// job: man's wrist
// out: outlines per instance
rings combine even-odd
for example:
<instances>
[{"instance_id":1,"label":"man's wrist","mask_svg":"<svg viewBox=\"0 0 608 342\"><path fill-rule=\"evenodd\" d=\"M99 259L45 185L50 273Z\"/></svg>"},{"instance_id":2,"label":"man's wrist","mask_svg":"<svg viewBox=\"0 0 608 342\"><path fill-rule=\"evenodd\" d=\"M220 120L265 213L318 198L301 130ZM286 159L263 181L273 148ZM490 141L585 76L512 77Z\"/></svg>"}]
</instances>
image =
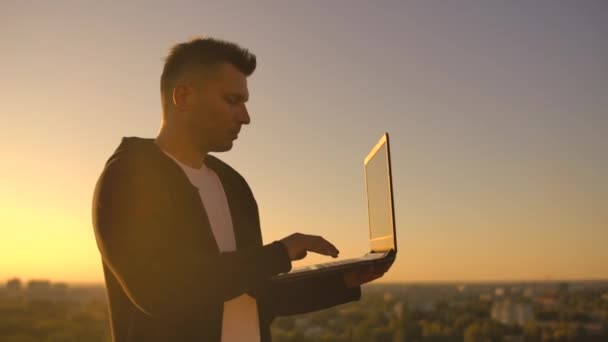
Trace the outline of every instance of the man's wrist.
<instances>
[{"instance_id":1,"label":"man's wrist","mask_svg":"<svg viewBox=\"0 0 608 342\"><path fill-rule=\"evenodd\" d=\"M272 244L277 246L276 248L282 251L281 253L284 261L283 264L289 266L286 266L287 270L284 272L288 272L292 269L292 265L290 256L287 247L282 241L278 240L272 243Z\"/></svg>"}]
</instances>

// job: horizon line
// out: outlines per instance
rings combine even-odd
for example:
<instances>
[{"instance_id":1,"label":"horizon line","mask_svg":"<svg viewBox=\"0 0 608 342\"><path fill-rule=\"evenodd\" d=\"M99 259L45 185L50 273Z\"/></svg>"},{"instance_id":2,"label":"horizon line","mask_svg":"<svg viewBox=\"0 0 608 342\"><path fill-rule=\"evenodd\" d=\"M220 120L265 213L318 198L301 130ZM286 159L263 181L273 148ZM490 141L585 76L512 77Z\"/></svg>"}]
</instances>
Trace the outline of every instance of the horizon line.
<instances>
[{"instance_id":1,"label":"horizon line","mask_svg":"<svg viewBox=\"0 0 608 342\"><path fill-rule=\"evenodd\" d=\"M363 286L370 285L405 285L410 284L414 285L421 284L436 285L443 284L447 285L486 284L494 284L499 283L504 284L527 283L543 283L584 282L608 282L608 278L563 278L561 279L527 279L485 280L415 280L378 282L374 282L363 284ZM26 284L30 281L48 281L51 283L61 283L76 286L90 286L94 285L99 286L105 286L105 281L70 281L54 280L47 278L30 278L24 279L20 277L12 277L10 278L6 278L0 283L3 288L9 280L17 279Z\"/></svg>"}]
</instances>

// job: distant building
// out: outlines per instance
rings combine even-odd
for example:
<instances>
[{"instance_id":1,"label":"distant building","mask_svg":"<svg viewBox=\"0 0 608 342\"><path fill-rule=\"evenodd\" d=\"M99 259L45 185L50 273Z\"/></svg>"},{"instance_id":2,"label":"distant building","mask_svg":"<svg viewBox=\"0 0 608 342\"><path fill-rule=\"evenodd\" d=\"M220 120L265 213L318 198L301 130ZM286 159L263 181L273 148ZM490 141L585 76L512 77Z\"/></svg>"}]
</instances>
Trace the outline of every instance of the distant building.
<instances>
[{"instance_id":1,"label":"distant building","mask_svg":"<svg viewBox=\"0 0 608 342\"><path fill-rule=\"evenodd\" d=\"M480 294L479 297L480 301L490 301L492 300L492 296L491 294L483 293L485 294Z\"/></svg>"},{"instance_id":2,"label":"distant building","mask_svg":"<svg viewBox=\"0 0 608 342\"><path fill-rule=\"evenodd\" d=\"M546 310L553 310L558 308L560 303L556 295L547 295L535 298L534 301L539 304Z\"/></svg>"},{"instance_id":3,"label":"distant building","mask_svg":"<svg viewBox=\"0 0 608 342\"><path fill-rule=\"evenodd\" d=\"M534 288L530 287L528 287L523 290L523 296L527 298L531 298L533 297L535 293Z\"/></svg>"},{"instance_id":4,"label":"distant building","mask_svg":"<svg viewBox=\"0 0 608 342\"><path fill-rule=\"evenodd\" d=\"M48 280L29 280L27 287L27 292L30 296L38 298L47 297L51 296L51 282Z\"/></svg>"},{"instance_id":5,"label":"distant building","mask_svg":"<svg viewBox=\"0 0 608 342\"><path fill-rule=\"evenodd\" d=\"M522 288L519 286L512 286L511 288L510 286L509 293L511 295L516 295L522 292Z\"/></svg>"},{"instance_id":6,"label":"distant building","mask_svg":"<svg viewBox=\"0 0 608 342\"><path fill-rule=\"evenodd\" d=\"M508 300L500 301L494 303L491 310L491 318L506 325L514 325L523 326L526 322L534 319L533 309L531 305L527 303L514 303Z\"/></svg>"},{"instance_id":7,"label":"distant building","mask_svg":"<svg viewBox=\"0 0 608 342\"><path fill-rule=\"evenodd\" d=\"M9 294L13 294L18 293L20 292L22 288L22 284L20 279L18 278L15 278L8 280L6 284L6 290Z\"/></svg>"},{"instance_id":8,"label":"distant building","mask_svg":"<svg viewBox=\"0 0 608 342\"><path fill-rule=\"evenodd\" d=\"M566 282L551 282L549 283L543 283L535 284L539 294L546 296L556 296L567 293L570 285Z\"/></svg>"},{"instance_id":9,"label":"distant building","mask_svg":"<svg viewBox=\"0 0 608 342\"><path fill-rule=\"evenodd\" d=\"M34 291L39 290L49 290L51 286L51 282L48 280L30 280L28 283L28 287L27 285L28 290Z\"/></svg>"},{"instance_id":10,"label":"distant building","mask_svg":"<svg viewBox=\"0 0 608 342\"><path fill-rule=\"evenodd\" d=\"M500 297L504 296L505 294L505 288L501 287L497 287L495 290L495 296Z\"/></svg>"},{"instance_id":11,"label":"distant building","mask_svg":"<svg viewBox=\"0 0 608 342\"><path fill-rule=\"evenodd\" d=\"M403 302L399 301L398 302L397 301L393 307L393 310L397 318L400 319L402 318L403 309L404 307Z\"/></svg>"}]
</instances>

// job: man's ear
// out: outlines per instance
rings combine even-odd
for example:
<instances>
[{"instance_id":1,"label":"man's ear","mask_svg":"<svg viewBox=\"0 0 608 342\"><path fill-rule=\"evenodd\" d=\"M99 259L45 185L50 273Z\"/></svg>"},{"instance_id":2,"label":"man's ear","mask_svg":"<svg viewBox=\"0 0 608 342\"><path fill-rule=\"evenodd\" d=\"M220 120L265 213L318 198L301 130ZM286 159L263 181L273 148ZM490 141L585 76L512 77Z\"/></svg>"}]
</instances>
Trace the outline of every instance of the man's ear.
<instances>
[{"instance_id":1,"label":"man's ear","mask_svg":"<svg viewBox=\"0 0 608 342\"><path fill-rule=\"evenodd\" d=\"M173 105L175 109L179 111L184 110L188 108L190 104L193 91L191 86L183 83L179 83L173 88L172 97Z\"/></svg>"}]
</instances>

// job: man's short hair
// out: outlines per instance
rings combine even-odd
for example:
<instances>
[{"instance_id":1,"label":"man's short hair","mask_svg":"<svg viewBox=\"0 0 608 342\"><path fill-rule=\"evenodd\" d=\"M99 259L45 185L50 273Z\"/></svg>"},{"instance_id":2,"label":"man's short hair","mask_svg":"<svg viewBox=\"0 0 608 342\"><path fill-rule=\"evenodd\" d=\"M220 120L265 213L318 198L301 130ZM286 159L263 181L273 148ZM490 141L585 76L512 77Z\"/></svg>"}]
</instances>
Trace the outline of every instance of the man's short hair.
<instances>
[{"instance_id":1,"label":"man's short hair","mask_svg":"<svg viewBox=\"0 0 608 342\"><path fill-rule=\"evenodd\" d=\"M201 66L211 67L224 62L230 63L246 76L250 76L254 71L256 67L256 56L247 50L234 43L205 36L192 39L189 41L178 44L172 47L169 54L166 58L160 82L161 92L161 98L163 110L167 110L167 105L171 100L173 88L178 77L183 72Z\"/></svg>"}]
</instances>

